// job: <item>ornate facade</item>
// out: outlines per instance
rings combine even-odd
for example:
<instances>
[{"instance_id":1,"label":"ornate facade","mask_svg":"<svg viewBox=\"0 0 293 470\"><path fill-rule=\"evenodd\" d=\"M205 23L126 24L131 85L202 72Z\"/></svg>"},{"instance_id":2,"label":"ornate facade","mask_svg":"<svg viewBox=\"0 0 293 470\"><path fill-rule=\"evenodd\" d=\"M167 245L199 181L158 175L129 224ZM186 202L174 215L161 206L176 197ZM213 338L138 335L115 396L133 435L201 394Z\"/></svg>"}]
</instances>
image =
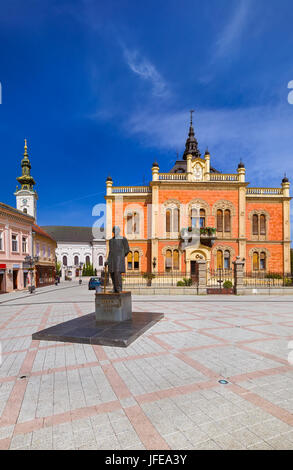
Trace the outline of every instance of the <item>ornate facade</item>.
<instances>
[{"instance_id":1,"label":"ornate facade","mask_svg":"<svg viewBox=\"0 0 293 470\"><path fill-rule=\"evenodd\" d=\"M226 174L221 173L211 166L211 156L207 149L203 157L199 150L191 118L188 136L182 159L177 161L168 173L160 173L158 162L152 164L152 180L148 186L113 186L112 178L108 177L106 183L106 196L107 218L106 239L110 239L113 225L119 225L129 242L131 250L127 260L127 272L168 272L179 271L193 274L196 259L205 258L210 269L229 269L237 256L245 259L247 272L257 271L290 273L290 209L289 180L284 176L280 188L252 188L246 180L246 172L244 164L240 161L236 173Z\"/></svg>"}]
</instances>

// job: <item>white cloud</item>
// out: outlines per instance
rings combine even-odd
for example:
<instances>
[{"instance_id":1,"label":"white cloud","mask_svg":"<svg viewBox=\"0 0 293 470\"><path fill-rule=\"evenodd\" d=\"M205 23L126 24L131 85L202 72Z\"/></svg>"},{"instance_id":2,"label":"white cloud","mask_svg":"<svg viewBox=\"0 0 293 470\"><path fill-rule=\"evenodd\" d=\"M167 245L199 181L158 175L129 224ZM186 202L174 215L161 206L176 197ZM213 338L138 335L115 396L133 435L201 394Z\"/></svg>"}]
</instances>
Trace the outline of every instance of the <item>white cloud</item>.
<instances>
[{"instance_id":1,"label":"white cloud","mask_svg":"<svg viewBox=\"0 0 293 470\"><path fill-rule=\"evenodd\" d=\"M130 50L123 46L123 52L126 62L133 73L137 74L141 79L145 80L150 82L152 87L152 91L155 96L162 97L166 97L169 93L166 82L164 80L153 64L148 60L140 55L136 50Z\"/></svg>"},{"instance_id":2,"label":"white cloud","mask_svg":"<svg viewBox=\"0 0 293 470\"><path fill-rule=\"evenodd\" d=\"M293 135L292 131L293 123L293 108L287 105L283 107L255 107L243 109L219 109L209 110L201 109L196 111L194 119L195 132L202 154L208 145L211 155L211 164L224 172L234 172L241 158L246 165L248 178L253 184L264 185L279 184L285 171L293 180ZM168 150L179 148L183 152L188 130L189 116L187 110L174 113L164 112L155 112L150 111L134 113L124 125L129 134L138 135L145 146Z\"/></svg>"},{"instance_id":3,"label":"white cloud","mask_svg":"<svg viewBox=\"0 0 293 470\"><path fill-rule=\"evenodd\" d=\"M251 0L242 0L241 1L237 1L237 5L232 15L219 35L218 39L215 45L214 54L214 59L224 58L232 52L238 44L247 23L249 12L251 5Z\"/></svg>"}]
</instances>

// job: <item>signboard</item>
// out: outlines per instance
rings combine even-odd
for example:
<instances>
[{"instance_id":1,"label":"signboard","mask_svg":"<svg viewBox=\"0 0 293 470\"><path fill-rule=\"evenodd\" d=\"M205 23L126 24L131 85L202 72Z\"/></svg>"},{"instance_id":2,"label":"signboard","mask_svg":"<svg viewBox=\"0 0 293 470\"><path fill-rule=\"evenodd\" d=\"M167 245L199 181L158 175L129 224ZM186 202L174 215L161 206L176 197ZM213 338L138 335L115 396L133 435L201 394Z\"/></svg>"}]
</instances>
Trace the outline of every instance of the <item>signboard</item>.
<instances>
[{"instance_id":1,"label":"signboard","mask_svg":"<svg viewBox=\"0 0 293 470\"><path fill-rule=\"evenodd\" d=\"M0 264L0 269L6 269L6 264Z\"/></svg>"},{"instance_id":2,"label":"signboard","mask_svg":"<svg viewBox=\"0 0 293 470\"><path fill-rule=\"evenodd\" d=\"M19 269L20 267L20 265L18 264L13 264L13 269Z\"/></svg>"},{"instance_id":3,"label":"signboard","mask_svg":"<svg viewBox=\"0 0 293 470\"><path fill-rule=\"evenodd\" d=\"M31 267L30 263L23 262L23 269L26 269L27 270L31 268Z\"/></svg>"}]
</instances>

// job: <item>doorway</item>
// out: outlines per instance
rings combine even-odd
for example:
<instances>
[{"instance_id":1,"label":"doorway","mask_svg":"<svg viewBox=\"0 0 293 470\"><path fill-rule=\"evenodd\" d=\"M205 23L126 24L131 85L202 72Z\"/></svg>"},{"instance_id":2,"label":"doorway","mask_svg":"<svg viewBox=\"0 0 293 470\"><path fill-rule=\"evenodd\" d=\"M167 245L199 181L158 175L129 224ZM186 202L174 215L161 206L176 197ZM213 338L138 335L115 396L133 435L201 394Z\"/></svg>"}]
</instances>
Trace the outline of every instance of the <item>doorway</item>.
<instances>
[{"instance_id":1,"label":"doorway","mask_svg":"<svg viewBox=\"0 0 293 470\"><path fill-rule=\"evenodd\" d=\"M4 287L4 274L2 273L0 273L0 294L5 292Z\"/></svg>"},{"instance_id":2,"label":"doorway","mask_svg":"<svg viewBox=\"0 0 293 470\"><path fill-rule=\"evenodd\" d=\"M196 261L190 261L190 267L191 269L190 274L191 272L192 285L197 284L198 282L198 272L197 265Z\"/></svg>"},{"instance_id":3,"label":"doorway","mask_svg":"<svg viewBox=\"0 0 293 470\"><path fill-rule=\"evenodd\" d=\"M17 290L18 286L18 270L13 270L13 290Z\"/></svg>"}]
</instances>

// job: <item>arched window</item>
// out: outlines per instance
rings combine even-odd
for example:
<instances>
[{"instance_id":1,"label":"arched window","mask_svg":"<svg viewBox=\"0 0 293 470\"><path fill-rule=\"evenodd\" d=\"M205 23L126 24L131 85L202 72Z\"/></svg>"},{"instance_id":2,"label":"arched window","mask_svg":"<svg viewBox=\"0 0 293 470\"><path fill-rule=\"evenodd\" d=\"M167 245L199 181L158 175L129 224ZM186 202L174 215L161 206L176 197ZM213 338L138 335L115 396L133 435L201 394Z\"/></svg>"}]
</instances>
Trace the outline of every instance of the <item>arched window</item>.
<instances>
[{"instance_id":1,"label":"arched window","mask_svg":"<svg viewBox=\"0 0 293 470\"><path fill-rule=\"evenodd\" d=\"M137 270L139 269L139 253L140 252L136 251L134 253L134 269Z\"/></svg>"},{"instance_id":2,"label":"arched window","mask_svg":"<svg viewBox=\"0 0 293 470\"><path fill-rule=\"evenodd\" d=\"M129 234L139 234L140 230L140 220L139 213L134 211L135 212L128 212L126 218L126 233Z\"/></svg>"},{"instance_id":3,"label":"arched window","mask_svg":"<svg viewBox=\"0 0 293 470\"><path fill-rule=\"evenodd\" d=\"M258 252L254 252L253 255L253 270L258 270L259 268L259 256Z\"/></svg>"},{"instance_id":4,"label":"arched window","mask_svg":"<svg viewBox=\"0 0 293 470\"><path fill-rule=\"evenodd\" d=\"M171 250L167 250L166 252L165 261L165 270L167 271L171 271L172 267L172 252Z\"/></svg>"},{"instance_id":5,"label":"arched window","mask_svg":"<svg viewBox=\"0 0 293 470\"><path fill-rule=\"evenodd\" d=\"M199 219L198 209L194 208L192 208L191 211L191 227L198 227L198 217Z\"/></svg>"},{"instance_id":6,"label":"arched window","mask_svg":"<svg viewBox=\"0 0 293 470\"><path fill-rule=\"evenodd\" d=\"M27 213L27 209L25 208L24 207L23 211L26 215Z\"/></svg>"},{"instance_id":7,"label":"arched window","mask_svg":"<svg viewBox=\"0 0 293 470\"><path fill-rule=\"evenodd\" d=\"M67 257L65 254L62 259L62 264L65 266L67 266Z\"/></svg>"},{"instance_id":8,"label":"arched window","mask_svg":"<svg viewBox=\"0 0 293 470\"><path fill-rule=\"evenodd\" d=\"M226 232L230 232L231 230L231 214L229 209L226 209L224 212L224 231Z\"/></svg>"},{"instance_id":9,"label":"arched window","mask_svg":"<svg viewBox=\"0 0 293 470\"><path fill-rule=\"evenodd\" d=\"M90 257L91 256L87 255L85 260L85 264L88 265L90 264Z\"/></svg>"},{"instance_id":10,"label":"arched window","mask_svg":"<svg viewBox=\"0 0 293 470\"><path fill-rule=\"evenodd\" d=\"M132 261L133 255L132 257L132 252L129 252L127 256L127 266L128 270L132 270Z\"/></svg>"},{"instance_id":11,"label":"arched window","mask_svg":"<svg viewBox=\"0 0 293 470\"><path fill-rule=\"evenodd\" d=\"M127 225L126 230L127 234L131 234L132 232L132 215L133 214L129 213L127 215Z\"/></svg>"},{"instance_id":12,"label":"arched window","mask_svg":"<svg viewBox=\"0 0 293 470\"><path fill-rule=\"evenodd\" d=\"M175 208L173 211L173 231L174 233L178 233L179 231L179 221L180 213L178 208Z\"/></svg>"},{"instance_id":13,"label":"arched window","mask_svg":"<svg viewBox=\"0 0 293 470\"><path fill-rule=\"evenodd\" d=\"M229 250L225 250L224 253L224 268L226 269L230 269L230 252Z\"/></svg>"},{"instance_id":14,"label":"arched window","mask_svg":"<svg viewBox=\"0 0 293 470\"><path fill-rule=\"evenodd\" d=\"M261 214L260 217L260 235L266 235L266 216L263 214Z\"/></svg>"},{"instance_id":15,"label":"arched window","mask_svg":"<svg viewBox=\"0 0 293 470\"><path fill-rule=\"evenodd\" d=\"M99 257L98 264L99 262L99 266L103 266L103 257L101 254Z\"/></svg>"},{"instance_id":16,"label":"arched window","mask_svg":"<svg viewBox=\"0 0 293 470\"><path fill-rule=\"evenodd\" d=\"M218 209L217 212L217 232L223 232L223 211L220 209Z\"/></svg>"},{"instance_id":17,"label":"arched window","mask_svg":"<svg viewBox=\"0 0 293 470\"><path fill-rule=\"evenodd\" d=\"M77 266L78 266L79 262L79 258L76 254L74 257L74 265Z\"/></svg>"},{"instance_id":18,"label":"arched window","mask_svg":"<svg viewBox=\"0 0 293 470\"><path fill-rule=\"evenodd\" d=\"M200 209L200 227L203 228L205 227L205 211L204 209Z\"/></svg>"},{"instance_id":19,"label":"arched window","mask_svg":"<svg viewBox=\"0 0 293 470\"><path fill-rule=\"evenodd\" d=\"M252 231L253 235L258 235L258 215L256 214L254 214L252 220Z\"/></svg>"},{"instance_id":20,"label":"arched window","mask_svg":"<svg viewBox=\"0 0 293 470\"><path fill-rule=\"evenodd\" d=\"M135 234L139 234L139 214L136 212L134 212L133 217L133 233Z\"/></svg>"},{"instance_id":21,"label":"arched window","mask_svg":"<svg viewBox=\"0 0 293 470\"><path fill-rule=\"evenodd\" d=\"M179 252L178 250L174 250L173 253L173 269L175 270L179 270Z\"/></svg>"},{"instance_id":22,"label":"arched window","mask_svg":"<svg viewBox=\"0 0 293 470\"><path fill-rule=\"evenodd\" d=\"M218 271L219 269L223 269L223 254L222 250L218 250L217 253L217 267Z\"/></svg>"},{"instance_id":23,"label":"arched window","mask_svg":"<svg viewBox=\"0 0 293 470\"><path fill-rule=\"evenodd\" d=\"M169 208L166 212L166 233L169 234L171 233L171 211Z\"/></svg>"},{"instance_id":24,"label":"arched window","mask_svg":"<svg viewBox=\"0 0 293 470\"><path fill-rule=\"evenodd\" d=\"M260 260L259 269L261 270L265 270L266 268L266 254L265 252L261 252L260 255Z\"/></svg>"}]
</instances>

